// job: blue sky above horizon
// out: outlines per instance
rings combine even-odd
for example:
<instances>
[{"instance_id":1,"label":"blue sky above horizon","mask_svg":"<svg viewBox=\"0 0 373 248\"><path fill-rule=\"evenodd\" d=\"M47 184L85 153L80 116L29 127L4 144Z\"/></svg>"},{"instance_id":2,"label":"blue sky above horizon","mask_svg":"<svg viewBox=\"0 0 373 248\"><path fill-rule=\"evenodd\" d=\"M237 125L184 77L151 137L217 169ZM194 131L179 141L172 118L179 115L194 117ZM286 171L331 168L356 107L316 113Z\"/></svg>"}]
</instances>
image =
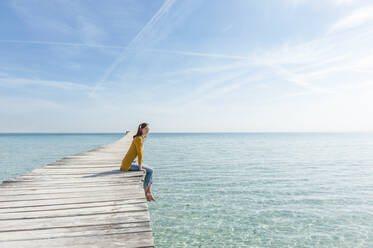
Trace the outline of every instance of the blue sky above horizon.
<instances>
[{"instance_id":1,"label":"blue sky above horizon","mask_svg":"<svg viewBox=\"0 0 373 248\"><path fill-rule=\"evenodd\" d=\"M373 131L373 13L372 1L342 0L223 1L205 0L178 1L174 0L74 1L59 1L12 0L0 2L0 116L0 132L118 132L135 129L141 121L149 122L153 131L163 132L276 131Z\"/></svg>"}]
</instances>

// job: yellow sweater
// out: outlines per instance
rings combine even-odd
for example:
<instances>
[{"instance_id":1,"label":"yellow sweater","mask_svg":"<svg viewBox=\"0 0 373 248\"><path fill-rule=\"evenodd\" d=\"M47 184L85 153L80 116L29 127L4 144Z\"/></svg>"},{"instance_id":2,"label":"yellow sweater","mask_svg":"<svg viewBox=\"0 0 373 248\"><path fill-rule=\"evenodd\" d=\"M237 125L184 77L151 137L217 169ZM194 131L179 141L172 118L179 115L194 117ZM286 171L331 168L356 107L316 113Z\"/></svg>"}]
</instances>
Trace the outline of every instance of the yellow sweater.
<instances>
[{"instance_id":1,"label":"yellow sweater","mask_svg":"<svg viewBox=\"0 0 373 248\"><path fill-rule=\"evenodd\" d=\"M143 150L143 140L142 136L138 136L134 138L133 139L129 149L126 154L122 161L120 169L122 171L128 171L130 168L132 163L136 157L137 155L138 159L138 164L140 165L142 164Z\"/></svg>"}]
</instances>

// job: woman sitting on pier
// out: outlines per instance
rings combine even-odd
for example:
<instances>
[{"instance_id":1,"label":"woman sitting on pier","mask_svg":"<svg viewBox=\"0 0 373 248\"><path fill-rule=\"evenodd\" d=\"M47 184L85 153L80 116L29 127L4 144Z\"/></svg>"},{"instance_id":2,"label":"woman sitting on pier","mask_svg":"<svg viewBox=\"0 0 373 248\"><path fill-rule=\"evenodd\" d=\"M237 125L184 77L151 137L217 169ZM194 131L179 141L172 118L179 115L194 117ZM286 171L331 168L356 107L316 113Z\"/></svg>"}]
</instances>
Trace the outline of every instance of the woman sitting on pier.
<instances>
[{"instance_id":1,"label":"woman sitting on pier","mask_svg":"<svg viewBox=\"0 0 373 248\"><path fill-rule=\"evenodd\" d=\"M146 173L144 181L144 189L147 201L155 201L154 197L151 190L152 184L153 169L142 162L143 152L143 144L144 140L149 132L149 124L144 122L139 125L136 135L134 135L131 145L127 153L123 159L121 164L120 171L143 171ZM138 160L138 164L134 163L133 162L137 155Z\"/></svg>"}]
</instances>

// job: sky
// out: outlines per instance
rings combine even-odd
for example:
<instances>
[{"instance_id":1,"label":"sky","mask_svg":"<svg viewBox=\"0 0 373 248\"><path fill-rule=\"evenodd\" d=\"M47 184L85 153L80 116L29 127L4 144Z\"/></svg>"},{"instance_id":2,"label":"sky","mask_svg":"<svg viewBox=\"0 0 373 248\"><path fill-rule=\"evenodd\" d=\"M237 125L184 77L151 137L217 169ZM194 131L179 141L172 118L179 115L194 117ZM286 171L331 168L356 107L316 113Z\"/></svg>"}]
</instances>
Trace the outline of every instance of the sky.
<instances>
[{"instance_id":1,"label":"sky","mask_svg":"<svg viewBox=\"0 0 373 248\"><path fill-rule=\"evenodd\" d=\"M152 132L372 132L373 127L373 2L354 0L271 0L254 1L244 0L110 0L106 1L82 0L3 0L0 4L0 132L122 132L136 129L140 122L148 122Z\"/></svg>"}]
</instances>

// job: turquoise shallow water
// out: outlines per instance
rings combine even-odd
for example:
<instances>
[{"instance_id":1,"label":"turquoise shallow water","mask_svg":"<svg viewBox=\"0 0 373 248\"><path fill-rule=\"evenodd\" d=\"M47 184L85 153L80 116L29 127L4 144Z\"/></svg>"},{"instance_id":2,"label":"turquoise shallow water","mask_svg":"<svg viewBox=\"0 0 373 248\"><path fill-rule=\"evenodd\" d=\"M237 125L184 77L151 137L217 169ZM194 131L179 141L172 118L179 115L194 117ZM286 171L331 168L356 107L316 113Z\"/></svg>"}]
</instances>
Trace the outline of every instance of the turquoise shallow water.
<instances>
[{"instance_id":1,"label":"turquoise shallow water","mask_svg":"<svg viewBox=\"0 0 373 248\"><path fill-rule=\"evenodd\" d=\"M245 134L149 134L149 138L144 144L144 162L154 169L153 189L157 202L149 205L156 247L349 247L373 247L373 134Z\"/></svg>"},{"instance_id":2,"label":"turquoise shallow water","mask_svg":"<svg viewBox=\"0 0 373 248\"><path fill-rule=\"evenodd\" d=\"M347 247L373 247L373 134L310 134L262 133L218 134L180 134L150 133L144 144L144 163L154 168L153 191L157 201L149 204L153 234L155 238L156 247ZM62 157L100 146L120 138L121 134L106 135L0 135L0 179L6 179L44 165Z\"/></svg>"},{"instance_id":3,"label":"turquoise shallow water","mask_svg":"<svg viewBox=\"0 0 373 248\"><path fill-rule=\"evenodd\" d=\"M100 146L111 143L123 136L125 134L0 134L0 183L4 180L18 176L37 168L41 167L47 164L55 161L63 157L99 147Z\"/></svg>"}]
</instances>

